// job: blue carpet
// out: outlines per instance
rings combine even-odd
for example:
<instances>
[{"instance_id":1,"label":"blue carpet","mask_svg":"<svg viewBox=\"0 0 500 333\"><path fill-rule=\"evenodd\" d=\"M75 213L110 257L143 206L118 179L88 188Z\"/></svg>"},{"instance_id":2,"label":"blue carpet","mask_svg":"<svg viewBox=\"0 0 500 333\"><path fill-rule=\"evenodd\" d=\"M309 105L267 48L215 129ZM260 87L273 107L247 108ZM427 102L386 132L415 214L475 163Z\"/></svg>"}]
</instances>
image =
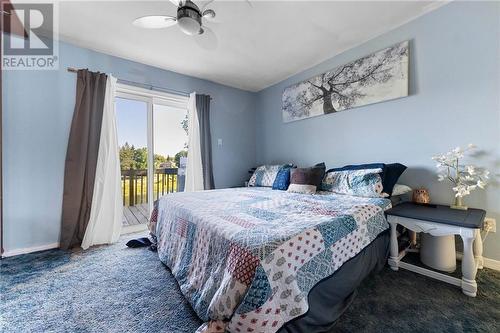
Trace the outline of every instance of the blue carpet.
<instances>
[{"instance_id":1,"label":"blue carpet","mask_svg":"<svg viewBox=\"0 0 500 333\"><path fill-rule=\"evenodd\" d=\"M201 323L181 294L177 284L168 269L159 262L156 254L144 248L129 249L123 244L132 237L124 237L118 244L90 249L85 252L79 251L67 252L54 250L9 258L1 260L0 295L0 332L193 332ZM500 332L500 273L486 269L478 272L479 293L477 298L466 297L455 287L406 271L394 272L385 268L380 274L369 278L360 286L358 296L336 326L334 332Z\"/></svg>"},{"instance_id":2,"label":"blue carpet","mask_svg":"<svg viewBox=\"0 0 500 333\"><path fill-rule=\"evenodd\" d=\"M202 324L190 306L181 295L179 287L170 272L159 260L157 254L144 248L130 249L124 245L130 237L126 237L116 245L93 248L85 252L80 251L70 252L55 250L3 259L1 265L0 291L1 295L0 314L0 332L186 332L192 333Z\"/></svg>"}]
</instances>

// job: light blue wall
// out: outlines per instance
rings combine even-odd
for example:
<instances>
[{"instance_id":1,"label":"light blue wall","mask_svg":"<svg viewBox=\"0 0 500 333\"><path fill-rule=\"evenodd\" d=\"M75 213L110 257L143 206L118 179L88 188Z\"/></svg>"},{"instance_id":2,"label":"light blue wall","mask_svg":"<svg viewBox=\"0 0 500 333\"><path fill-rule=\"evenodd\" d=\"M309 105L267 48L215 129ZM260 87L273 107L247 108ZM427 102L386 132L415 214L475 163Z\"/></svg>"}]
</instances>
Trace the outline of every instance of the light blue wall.
<instances>
[{"instance_id":1,"label":"light blue wall","mask_svg":"<svg viewBox=\"0 0 500 333\"><path fill-rule=\"evenodd\" d=\"M477 163L486 166L493 173L500 173L500 54L499 50L500 32L500 3L454 2L443 7L384 35L339 55L258 93L256 134L257 140L257 159L258 163L286 162L290 161L307 166L324 160L329 167L355 163L378 162L400 162L410 167L401 178L402 182L414 187L423 186L428 188L433 202L449 204L452 199L450 186L436 181L434 164L430 157L436 153L445 152L458 145L465 145L471 142L476 144L484 151L478 156ZM283 124L281 117L281 96L283 88L403 40L410 40L410 97L380 103L329 115ZM484 191L475 191L465 202L471 206L483 208L500 223L500 190L497 182ZM498 233L488 235L485 245L485 255L500 261L500 227Z\"/></svg>"},{"instance_id":2,"label":"light blue wall","mask_svg":"<svg viewBox=\"0 0 500 333\"><path fill-rule=\"evenodd\" d=\"M179 90L206 93L212 95L212 133L216 187L239 185L246 176L246 170L257 163L293 161L300 165L309 165L324 160L328 166L381 161L399 161L410 167L400 181L415 186L429 187L433 202L448 204L451 200L450 186L436 182L434 165L429 156L472 141L485 150L478 157L478 162L498 174L500 169L500 69L499 64L500 6L499 2L479 3L454 2L382 36L324 62L256 94L243 91L61 43L60 51L60 70L55 72L30 71L4 72L3 104L4 108L3 146L4 152L4 244L6 251L58 242L61 208L64 161L69 130L74 104L75 74L66 72L67 66L110 72L120 78ZM404 40L411 40L410 79L410 97L367 106L335 114L284 124L281 119L281 93L285 87L395 43ZM484 192L476 192L466 199L469 205L484 208L500 222L500 192L497 181ZM485 244L486 256L500 260L500 233L489 235ZM219 149L216 144L217 138L223 138L224 146Z\"/></svg>"},{"instance_id":3,"label":"light blue wall","mask_svg":"<svg viewBox=\"0 0 500 333\"><path fill-rule=\"evenodd\" d=\"M57 243L59 237L65 156L74 106L76 75L66 71L67 66L111 73L119 78L188 92L195 91L212 95L211 116L214 176L218 188L243 184L247 171L255 162L254 100L255 94L203 80L160 69L61 43L60 48L60 71L4 71L3 106L4 238L5 251ZM217 147L217 138L223 139L223 147Z\"/></svg>"}]
</instances>

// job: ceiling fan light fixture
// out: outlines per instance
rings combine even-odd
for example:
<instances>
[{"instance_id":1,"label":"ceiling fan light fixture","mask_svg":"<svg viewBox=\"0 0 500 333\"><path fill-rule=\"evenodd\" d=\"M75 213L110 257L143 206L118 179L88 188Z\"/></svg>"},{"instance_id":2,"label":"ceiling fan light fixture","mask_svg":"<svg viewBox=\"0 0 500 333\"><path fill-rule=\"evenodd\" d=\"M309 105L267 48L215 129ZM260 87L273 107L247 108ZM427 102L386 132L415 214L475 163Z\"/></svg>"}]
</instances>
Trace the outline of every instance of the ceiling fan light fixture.
<instances>
[{"instance_id":1,"label":"ceiling fan light fixture","mask_svg":"<svg viewBox=\"0 0 500 333\"><path fill-rule=\"evenodd\" d=\"M140 17L134 20L133 23L137 27L149 29L156 29L165 28L173 25L178 24L180 30L189 36L206 35L214 36L213 31L207 27L203 25L203 20L208 19L208 20L213 19L216 15L215 11L211 9L205 9L213 0L206 2L202 10L191 0L171 0L172 3L178 7L176 16L158 15L152 15ZM206 40L214 40L213 36L211 39L203 38Z\"/></svg>"},{"instance_id":2,"label":"ceiling fan light fixture","mask_svg":"<svg viewBox=\"0 0 500 333\"><path fill-rule=\"evenodd\" d=\"M185 6L178 9L177 14L177 22L181 31L189 35L197 35L202 33L203 31L201 28L202 25L200 12L196 9L188 6Z\"/></svg>"}]
</instances>

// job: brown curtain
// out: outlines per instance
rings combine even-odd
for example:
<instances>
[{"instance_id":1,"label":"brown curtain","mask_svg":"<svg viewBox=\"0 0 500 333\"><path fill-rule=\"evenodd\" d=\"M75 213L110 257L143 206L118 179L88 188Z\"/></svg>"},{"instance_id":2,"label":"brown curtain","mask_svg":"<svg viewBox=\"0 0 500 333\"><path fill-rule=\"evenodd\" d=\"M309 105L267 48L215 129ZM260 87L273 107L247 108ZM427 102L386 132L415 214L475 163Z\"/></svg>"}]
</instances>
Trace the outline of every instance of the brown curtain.
<instances>
[{"instance_id":1,"label":"brown curtain","mask_svg":"<svg viewBox=\"0 0 500 333\"><path fill-rule=\"evenodd\" d=\"M204 188L206 190L214 189L214 181L212 165L212 146L210 126L210 103L211 97L208 95L204 95L196 94L196 107L198 116L200 137L201 156L203 172Z\"/></svg>"},{"instance_id":2,"label":"brown curtain","mask_svg":"<svg viewBox=\"0 0 500 333\"><path fill-rule=\"evenodd\" d=\"M100 73L94 73L87 70L79 70L77 74L76 103L70 133L66 157L65 167L60 248L67 249L81 245L89 219L93 193L103 112L107 75Z\"/></svg>"}]
</instances>

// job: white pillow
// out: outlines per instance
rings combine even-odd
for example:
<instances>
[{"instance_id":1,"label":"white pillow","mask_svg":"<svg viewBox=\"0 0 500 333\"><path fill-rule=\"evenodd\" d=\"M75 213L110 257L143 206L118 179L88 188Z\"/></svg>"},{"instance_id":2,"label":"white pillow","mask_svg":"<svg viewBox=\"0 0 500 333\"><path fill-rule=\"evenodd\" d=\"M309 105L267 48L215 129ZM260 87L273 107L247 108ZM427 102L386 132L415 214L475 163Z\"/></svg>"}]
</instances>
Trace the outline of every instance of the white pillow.
<instances>
[{"instance_id":1,"label":"white pillow","mask_svg":"<svg viewBox=\"0 0 500 333\"><path fill-rule=\"evenodd\" d=\"M290 184L287 190L287 192L297 193L306 194L315 194L316 192L316 188L318 188L314 185L300 184Z\"/></svg>"},{"instance_id":2,"label":"white pillow","mask_svg":"<svg viewBox=\"0 0 500 333\"><path fill-rule=\"evenodd\" d=\"M409 192L412 192L412 189L408 186L401 184L396 184L393 189L392 194L392 196L397 196L405 194Z\"/></svg>"}]
</instances>

